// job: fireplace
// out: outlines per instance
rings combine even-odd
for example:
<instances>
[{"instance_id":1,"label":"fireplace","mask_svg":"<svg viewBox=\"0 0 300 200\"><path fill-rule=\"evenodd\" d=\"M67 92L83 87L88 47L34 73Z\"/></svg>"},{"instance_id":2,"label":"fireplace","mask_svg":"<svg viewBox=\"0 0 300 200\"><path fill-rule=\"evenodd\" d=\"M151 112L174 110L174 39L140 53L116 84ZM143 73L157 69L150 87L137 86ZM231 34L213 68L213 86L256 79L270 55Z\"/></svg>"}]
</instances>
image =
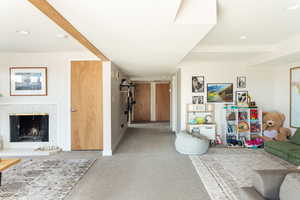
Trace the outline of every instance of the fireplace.
<instances>
[{"instance_id":1,"label":"fireplace","mask_svg":"<svg viewBox=\"0 0 300 200\"><path fill-rule=\"evenodd\" d=\"M15 115L10 115L10 142L48 142L49 140L49 115L47 114L13 114Z\"/></svg>"}]
</instances>

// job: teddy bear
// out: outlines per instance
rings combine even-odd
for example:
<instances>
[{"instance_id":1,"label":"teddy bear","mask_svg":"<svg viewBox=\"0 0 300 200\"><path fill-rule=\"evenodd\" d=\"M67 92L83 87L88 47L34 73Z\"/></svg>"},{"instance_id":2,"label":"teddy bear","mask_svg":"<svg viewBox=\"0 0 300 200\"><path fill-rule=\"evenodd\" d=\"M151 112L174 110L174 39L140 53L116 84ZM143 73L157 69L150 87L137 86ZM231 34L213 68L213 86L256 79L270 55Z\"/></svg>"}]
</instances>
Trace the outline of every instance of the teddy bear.
<instances>
[{"instance_id":1,"label":"teddy bear","mask_svg":"<svg viewBox=\"0 0 300 200\"><path fill-rule=\"evenodd\" d=\"M265 141L270 141L274 140L283 141L287 141L289 136L291 136L291 130L288 128L284 128L283 126L285 119L285 115L279 112L263 112L263 135L261 138Z\"/></svg>"}]
</instances>

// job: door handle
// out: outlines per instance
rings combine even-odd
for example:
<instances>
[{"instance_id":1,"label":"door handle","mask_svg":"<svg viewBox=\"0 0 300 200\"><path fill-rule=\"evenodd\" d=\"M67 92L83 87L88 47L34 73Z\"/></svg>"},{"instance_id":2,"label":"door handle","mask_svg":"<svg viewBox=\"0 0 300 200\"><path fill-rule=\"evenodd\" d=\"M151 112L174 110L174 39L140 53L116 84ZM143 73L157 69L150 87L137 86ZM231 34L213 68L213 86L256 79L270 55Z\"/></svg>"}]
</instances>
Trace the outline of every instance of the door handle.
<instances>
[{"instance_id":1,"label":"door handle","mask_svg":"<svg viewBox=\"0 0 300 200\"><path fill-rule=\"evenodd\" d=\"M72 108L71 111L72 112L77 112L77 110Z\"/></svg>"}]
</instances>

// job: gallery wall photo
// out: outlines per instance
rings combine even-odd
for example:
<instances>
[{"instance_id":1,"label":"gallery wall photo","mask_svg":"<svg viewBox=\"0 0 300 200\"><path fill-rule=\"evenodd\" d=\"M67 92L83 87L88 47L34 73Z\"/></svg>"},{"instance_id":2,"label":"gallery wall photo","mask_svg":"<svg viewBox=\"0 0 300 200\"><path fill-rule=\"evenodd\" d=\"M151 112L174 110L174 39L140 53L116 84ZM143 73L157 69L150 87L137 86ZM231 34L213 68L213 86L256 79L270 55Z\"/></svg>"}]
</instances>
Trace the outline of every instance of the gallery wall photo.
<instances>
[{"instance_id":1,"label":"gallery wall photo","mask_svg":"<svg viewBox=\"0 0 300 200\"><path fill-rule=\"evenodd\" d=\"M199 76L196 75L192 76L192 93L204 93L205 87L205 85L204 76Z\"/></svg>"}]
</instances>

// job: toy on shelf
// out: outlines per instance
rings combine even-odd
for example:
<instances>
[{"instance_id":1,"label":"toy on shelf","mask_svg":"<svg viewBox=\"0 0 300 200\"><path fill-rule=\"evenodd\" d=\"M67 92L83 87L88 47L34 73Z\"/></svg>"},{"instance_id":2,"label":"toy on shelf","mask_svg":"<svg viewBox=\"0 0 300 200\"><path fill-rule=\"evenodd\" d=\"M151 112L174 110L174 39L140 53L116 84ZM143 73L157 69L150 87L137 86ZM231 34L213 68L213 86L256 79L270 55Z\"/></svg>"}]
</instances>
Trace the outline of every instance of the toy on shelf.
<instances>
[{"instance_id":1,"label":"toy on shelf","mask_svg":"<svg viewBox=\"0 0 300 200\"><path fill-rule=\"evenodd\" d=\"M248 92L248 101L249 103L248 104L250 108L257 108L256 103L249 94Z\"/></svg>"},{"instance_id":2,"label":"toy on shelf","mask_svg":"<svg viewBox=\"0 0 300 200\"><path fill-rule=\"evenodd\" d=\"M251 109L250 112L250 119L253 120L258 120L258 110L254 109Z\"/></svg>"},{"instance_id":3,"label":"toy on shelf","mask_svg":"<svg viewBox=\"0 0 300 200\"><path fill-rule=\"evenodd\" d=\"M250 128L252 133L259 133L261 130L261 126L259 122L259 121L252 122L251 120L250 124Z\"/></svg>"},{"instance_id":4,"label":"toy on shelf","mask_svg":"<svg viewBox=\"0 0 300 200\"><path fill-rule=\"evenodd\" d=\"M235 112L229 112L227 116L227 120L230 121L235 121L236 119L236 117Z\"/></svg>"},{"instance_id":5,"label":"toy on shelf","mask_svg":"<svg viewBox=\"0 0 300 200\"><path fill-rule=\"evenodd\" d=\"M244 146L245 142L246 141L250 141L255 138L257 137L254 137L258 135L261 136L262 134L262 113L258 108L248 107L240 107L233 105L228 105L226 106L225 107L225 112L226 138L227 144L230 146Z\"/></svg>"},{"instance_id":6,"label":"toy on shelf","mask_svg":"<svg viewBox=\"0 0 300 200\"><path fill-rule=\"evenodd\" d=\"M210 140L216 140L216 126L214 118L214 105L210 104L200 104L202 105L194 104L188 104L187 107L187 132L191 133L194 136L205 136Z\"/></svg>"},{"instance_id":7,"label":"toy on shelf","mask_svg":"<svg viewBox=\"0 0 300 200\"><path fill-rule=\"evenodd\" d=\"M249 130L249 126L248 122L244 121L240 121L238 124L238 131L241 133L248 132Z\"/></svg>"},{"instance_id":8,"label":"toy on shelf","mask_svg":"<svg viewBox=\"0 0 300 200\"><path fill-rule=\"evenodd\" d=\"M238 120L240 121L244 120L248 120L248 112L246 111L239 111L238 114Z\"/></svg>"}]
</instances>

